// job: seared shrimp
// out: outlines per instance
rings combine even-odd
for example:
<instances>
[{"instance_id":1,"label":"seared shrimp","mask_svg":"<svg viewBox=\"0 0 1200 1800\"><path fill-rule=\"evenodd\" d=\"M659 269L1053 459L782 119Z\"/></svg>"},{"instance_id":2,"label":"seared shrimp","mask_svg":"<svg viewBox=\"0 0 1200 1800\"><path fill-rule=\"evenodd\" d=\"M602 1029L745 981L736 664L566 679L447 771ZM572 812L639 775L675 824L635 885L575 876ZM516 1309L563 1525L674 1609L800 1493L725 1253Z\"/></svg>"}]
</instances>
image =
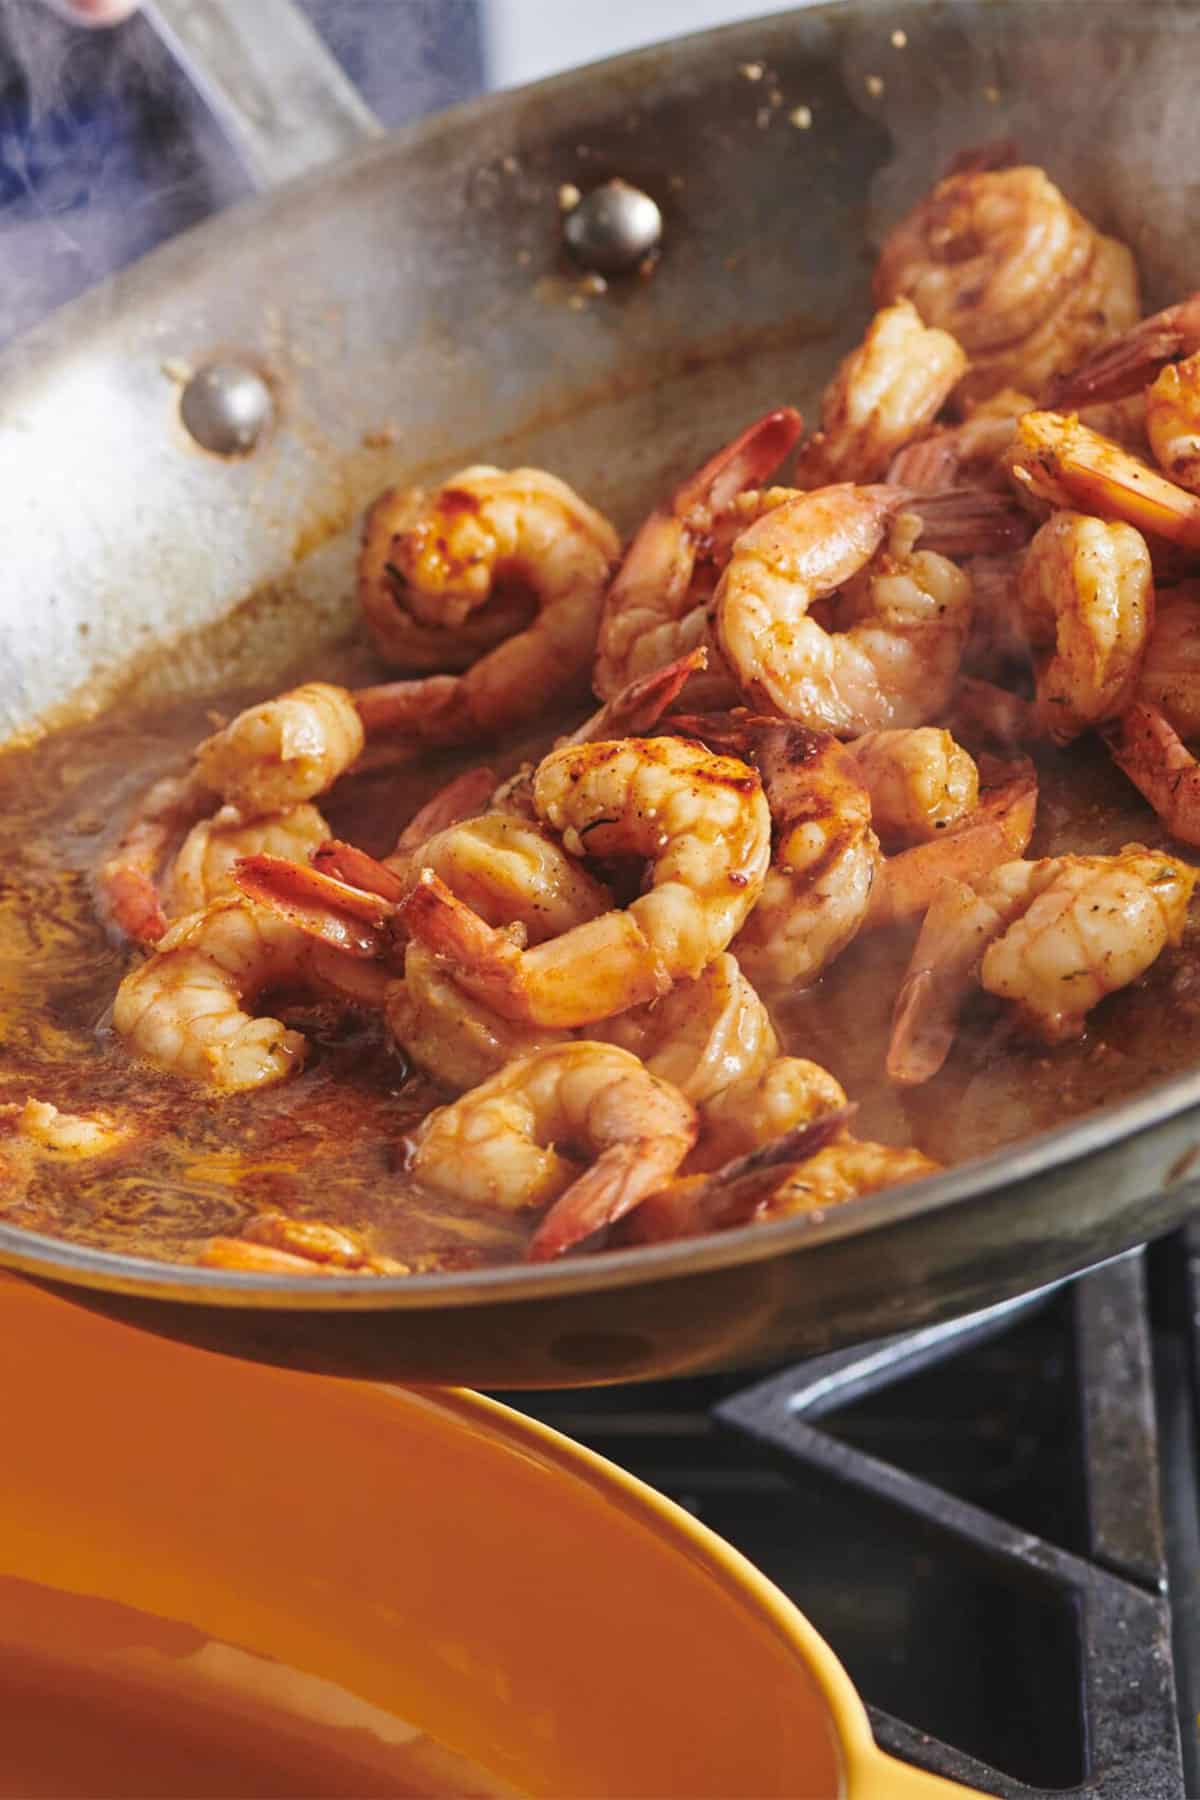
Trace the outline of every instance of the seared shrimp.
<instances>
[{"instance_id":1,"label":"seared shrimp","mask_svg":"<svg viewBox=\"0 0 1200 1800\"><path fill-rule=\"evenodd\" d=\"M1034 765L1026 759L1005 763L987 755L979 759L980 794L974 807L935 838L886 857L872 890L864 930L917 920L926 911L939 887L948 876L967 882L1023 855L1031 839L1036 818L1038 786Z\"/></svg>"},{"instance_id":2,"label":"seared shrimp","mask_svg":"<svg viewBox=\"0 0 1200 1800\"><path fill-rule=\"evenodd\" d=\"M328 790L361 754L364 741L363 727L352 698L346 690L323 682L311 682L244 711L224 728L198 746L194 757L198 779L247 818L282 812Z\"/></svg>"},{"instance_id":3,"label":"seared shrimp","mask_svg":"<svg viewBox=\"0 0 1200 1800\"><path fill-rule=\"evenodd\" d=\"M700 1106L700 1138L687 1164L688 1172L718 1169L800 1127L847 1107L845 1091L830 1073L809 1059L776 1055L757 1073L748 1075L720 1090Z\"/></svg>"},{"instance_id":4,"label":"seared shrimp","mask_svg":"<svg viewBox=\"0 0 1200 1800\"><path fill-rule=\"evenodd\" d=\"M1154 593L1150 557L1144 540L1133 526L1064 511L1056 513L1037 533L1026 554L1019 576L1019 594L1031 643L1035 651L1038 713L1048 734L1058 745L1066 744L1088 728L1119 713L1131 700L1154 621Z\"/></svg>"},{"instance_id":5,"label":"seared shrimp","mask_svg":"<svg viewBox=\"0 0 1200 1800\"><path fill-rule=\"evenodd\" d=\"M870 800L872 827L887 848L933 840L963 820L975 809L979 795L979 772L973 759L946 730L930 726L867 733L845 747Z\"/></svg>"},{"instance_id":6,"label":"seared shrimp","mask_svg":"<svg viewBox=\"0 0 1200 1800\"><path fill-rule=\"evenodd\" d=\"M404 566L404 551L411 548L411 533L427 534L438 502L445 503L446 488L433 498L424 490L394 488L383 493L365 515L358 567L358 595L362 616L380 657L391 666L412 675L460 672L529 624L534 607L530 594L497 583L482 605L466 606L456 594L427 593L412 587Z\"/></svg>"},{"instance_id":7,"label":"seared shrimp","mask_svg":"<svg viewBox=\"0 0 1200 1800\"><path fill-rule=\"evenodd\" d=\"M672 738L570 746L550 753L536 771L533 798L538 816L560 834L567 852L605 857L634 855L649 859L645 891L625 910L613 910L544 944L523 950L509 935L496 931L459 902L429 868L404 904L403 916L411 935L442 955L458 984L509 1018L550 1026L584 1026L665 994L675 980L695 976L730 944L759 897L770 854L770 816L757 774L743 763Z\"/></svg>"},{"instance_id":8,"label":"seared shrimp","mask_svg":"<svg viewBox=\"0 0 1200 1800\"><path fill-rule=\"evenodd\" d=\"M635 1056L612 1045L579 1040L522 1057L459 1100L428 1115L410 1139L409 1170L420 1183L456 1199L515 1212L547 1208L526 1252L530 1261L550 1260L622 1217L671 1177L696 1140L696 1112L678 1091L647 1072ZM557 1145L596 1159L585 1170Z\"/></svg>"},{"instance_id":9,"label":"seared shrimp","mask_svg":"<svg viewBox=\"0 0 1200 1800\"><path fill-rule=\"evenodd\" d=\"M997 169L969 169L942 180L890 234L885 242L876 271L875 296L880 305L907 295L927 324L950 332L968 353L972 366L958 393L967 405L1008 386L1039 392L1050 379L1134 324L1140 311L1135 263L1126 247L1097 233L1038 168L1022 166Z\"/></svg>"},{"instance_id":10,"label":"seared shrimp","mask_svg":"<svg viewBox=\"0 0 1200 1800\"><path fill-rule=\"evenodd\" d=\"M200 1266L258 1273L392 1275L410 1274L409 1265L372 1252L358 1234L323 1221L297 1218L281 1213L263 1213L249 1220L238 1238L220 1236L209 1240L196 1259Z\"/></svg>"},{"instance_id":11,"label":"seared shrimp","mask_svg":"<svg viewBox=\"0 0 1200 1800\"><path fill-rule=\"evenodd\" d=\"M676 724L717 748L738 752L753 761L761 772L773 822L772 860L758 901L732 946L739 962L755 988L771 996L810 983L852 940L865 917L881 856L871 817L871 802L852 755L836 739L787 722L735 713L727 717L682 717Z\"/></svg>"},{"instance_id":12,"label":"seared shrimp","mask_svg":"<svg viewBox=\"0 0 1200 1800\"><path fill-rule=\"evenodd\" d=\"M708 623L703 604L696 604L692 588L698 554L739 493L764 481L793 447L802 429L801 417L789 407L765 415L717 453L646 520L634 538L604 600L592 683L598 696L607 700L631 681L708 642ZM705 704L722 703L728 690L719 679L722 671L715 666L703 689Z\"/></svg>"},{"instance_id":13,"label":"seared shrimp","mask_svg":"<svg viewBox=\"0 0 1200 1800\"><path fill-rule=\"evenodd\" d=\"M716 957L696 979L679 981L663 999L632 1009L594 1028L596 1036L636 1054L651 1073L665 1080L701 1108L731 1086L756 1077L778 1054L778 1041L765 1006L730 953Z\"/></svg>"},{"instance_id":14,"label":"seared shrimp","mask_svg":"<svg viewBox=\"0 0 1200 1800\"><path fill-rule=\"evenodd\" d=\"M1052 506L1085 510L1106 518L1123 520L1144 533L1152 534L1193 550L1200 549L1200 497L1172 483L1140 459L1069 415L1037 410L1020 418L1010 454L1010 473L1019 486Z\"/></svg>"},{"instance_id":15,"label":"seared shrimp","mask_svg":"<svg viewBox=\"0 0 1200 1800\"><path fill-rule=\"evenodd\" d=\"M1006 864L974 883L945 880L927 912L896 1007L887 1069L893 1081L907 1085L924 1082L940 1069L953 1039L958 1013L973 984L1013 1003L1025 1024L1047 1043L1059 1043L1082 1034L1086 1015L1101 999L1142 975L1169 943L1179 942L1198 871L1167 855L1131 843L1118 856L1069 856Z\"/></svg>"},{"instance_id":16,"label":"seared shrimp","mask_svg":"<svg viewBox=\"0 0 1200 1800\"><path fill-rule=\"evenodd\" d=\"M1156 459L1166 474L1183 487L1194 493L1200 492L1200 353L1163 369L1146 394L1145 415L1146 434Z\"/></svg>"},{"instance_id":17,"label":"seared shrimp","mask_svg":"<svg viewBox=\"0 0 1200 1800\"><path fill-rule=\"evenodd\" d=\"M184 777L167 777L154 784L141 800L113 852L101 866L96 875L97 900L102 917L133 940L147 945L156 941L167 931L168 921L155 881L170 844L212 808L216 796L193 772Z\"/></svg>"},{"instance_id":18,"label":"seared shrimp","mask_svg":"<svg viewBox=\"0 0 1200 1800\"><path fill-rule=\"evenodd\" d=\"M394 1039L412 1061L444 1087L460 1093L475 1088L518 1058L566 1041L571 1033L522 1024L504 1017L458 987L436 956L422 945L410 941L404 954L403 978L388 985L384 1002L385 1018Z\"/></svg>"},{"instance_id":19,"label":"seared shrimp","mask_svg":"<svg viewBox=\"0 0 1200 1800\"><path fill-rule=\"evenodd\" d=\"M875 315L861 344L843 360L823 396L821 410L822 429L804 446L797 463L797 486L811 489L843 481L869 483L881 479L893 457L932 422L967 368L967 356L958 342L944 331L925 326L912 302L902 298Z\"/></svg>"},{"instance_id":20,"label":"seared shrimp","mask_svg":"<svg viewBox=\"0 0 1200 1800\"><path fill-rule=\"evenodd\" d=\"M906 512L897 519L885 557L853 584L879 548L899 502L897 490L841 485L805 494L768 514L740 538L712 603L720 645L738 680L760 710L779 712L812 728L850 737L887 726L922 725L946 708L970 625L970 582L956 566L936 553L913 549L922 521ZM849 582L843 601L856 620L845 631L829 633L810 614L811 605Z\"/></svg>"},{"instance_id":21,"label":"seared shrimp","mask_svg":"<svg viewBox=\"0 0 1200 1800\"><path fill-rule=\"evenodd\" d=\"M419 744L451 744L493 734L537 718L549 706L585 689L606 582L620 545L611 525L562 481L542 471L476 468L465 471L436 495L426 515L391 545L390 560L403 573L408 606L435 607L443 620L464 617L488 598L496 581L520 581L532 594L537 610L531 623L482 655L465 672L392 683L359 691L355 698L369 733L386 733Z\"/></svg>"},{"instance_id":22,"label":"seared shrimp","mask_svg":"<svg viewBox=\"0 0 1200 1800\"><path fill-rule=\"evenodd\" d=\"M177 921L160 941L152 956L123 979L114 1002L113 1025L133 1053L158 1067L205 1082L219 1090L234 1091L278 1081L301 1067L307 1051L303 1036L272 1017L253 1017L247 1008L265 987L304 978L339 987L336 960L311 951L304 936L285 923L233 897ZM345 975L356 998L371 975L355 976L352 966Z\"/></svg>"},{"instance_id":23,"label":"seared shrimp","mask_svg":"<svg viewBox=\"0 0 1200 1800\"><path fill-rule=\"evenodd\" d=\"M308 861L329 836L328 827L316 807L304 803L280 813L244 822L236 808L223 807L212 817L194 825L175 856L166 884L165 910L170 919L202 910L219 898L237 894L236 865L244 857L259 853L288 858L300 862Z\"/></svg>"},{"instance_id":24,"label":"seared shrimp","mask_svg":"<svg viewBox=\"0 0 1200 1800\"><path fill-rule=\"evenodd\" d=\"M616 1235L622 1244L649 1244L797 1216L819 1217L829 1208L865 1194L941 1172L939 1165L917 1150L859 1141L845 1134L845 1124L853 1110L846 1108L803 1125L765 1152L757 1151L712 1174L679 1178L644 1202Z\"/></svg>"}]
</instances>

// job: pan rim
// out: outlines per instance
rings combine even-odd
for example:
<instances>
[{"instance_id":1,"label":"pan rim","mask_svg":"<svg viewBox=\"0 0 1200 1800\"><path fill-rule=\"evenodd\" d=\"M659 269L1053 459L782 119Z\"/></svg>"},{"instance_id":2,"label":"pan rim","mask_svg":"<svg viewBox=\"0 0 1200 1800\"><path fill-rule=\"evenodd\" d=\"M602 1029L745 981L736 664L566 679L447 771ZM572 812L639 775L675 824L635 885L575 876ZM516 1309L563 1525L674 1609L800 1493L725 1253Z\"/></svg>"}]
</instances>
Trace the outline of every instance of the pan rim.
<instances>
[{"instance_id":1,"label":"pan rim","mask_svg":"<svg viewBox=\"0 0 1200 1800\"><path fill-rule=\"evenodd\" d=\"M994 1198L1033 1178L1067 1170L1195 1109L1200 1115L1200 1069L1155 1083L1111 1112L1099 1110L933 1176L864 1196L817 1217L794 1218L543 1265L515 1264L462 1272L406 1276L295 1276L216 1270L92 1247L0 1222L0 1265L41 1279L172 1302L308 1312L420 1311L544 1299L708 1274L885 1231L988 1194ZM594 90L598 76L651 77L666 53L694 55L753 36L764 41L802 26L816 30L855 15L912 13L905 0L823 0L817 4L690 33L581 66L535 83L480 96L413 122L267 194L250 197L192 228L62 308L0 350L0 387L26 390L39 379L41 359L57 355L65 332L98 334L115 323L123 309L146 304L212 241L235 242L258 230L263 220L303 202L311 192L513 114L513 97L568 96L577 89ZM1177 0L1143 0L1140 17L1180 16ZM1028 10L1034 0L992 0L986 12ZM1058 5L1095 6L1095 0L1058 0Z\"/></svg>"}]
</instances>

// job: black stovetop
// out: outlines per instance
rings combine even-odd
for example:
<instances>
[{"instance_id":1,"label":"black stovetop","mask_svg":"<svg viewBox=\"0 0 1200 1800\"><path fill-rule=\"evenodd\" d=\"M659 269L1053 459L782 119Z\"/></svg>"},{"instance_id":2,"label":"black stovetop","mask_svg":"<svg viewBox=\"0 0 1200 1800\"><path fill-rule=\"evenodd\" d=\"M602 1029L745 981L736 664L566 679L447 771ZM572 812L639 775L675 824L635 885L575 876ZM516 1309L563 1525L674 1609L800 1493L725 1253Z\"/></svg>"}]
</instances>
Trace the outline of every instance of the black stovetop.
<instances>
[{"instance_id":1,"label":"black stovetop","mask_svg":"<svg viewBox=\"0 0 1200 1800\"><path fill-rule=\"evenodd\" d=\"M743 1552L797 1602L840 1657L869 1707L878 1739L897 1755L1001 1797L1072 1791L1106 1800L1179 1800L1199 1793L1200 1571L1195 1448L1199 1237L1183 1235L1112 1263L1052 1293L953 1325L766 1374L503 1398L601 1452L678 1501Z\"/></svg>"}]
</instances>

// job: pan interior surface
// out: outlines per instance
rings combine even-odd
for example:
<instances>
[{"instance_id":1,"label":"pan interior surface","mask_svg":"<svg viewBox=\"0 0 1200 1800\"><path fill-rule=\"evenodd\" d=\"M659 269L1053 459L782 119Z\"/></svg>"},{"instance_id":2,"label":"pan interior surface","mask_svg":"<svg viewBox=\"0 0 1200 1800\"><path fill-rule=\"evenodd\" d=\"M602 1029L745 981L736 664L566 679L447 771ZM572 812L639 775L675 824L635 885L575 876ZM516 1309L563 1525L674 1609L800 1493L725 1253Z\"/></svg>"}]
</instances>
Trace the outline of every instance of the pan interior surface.
<instances>
[{"instance_id":1,"label":"pan interior surface","mask_svg":"<svg viewBox=\"0 0 1200 1800\"><path fill-rule=\"evenodd\" d=\"M306 665L357 667L351 574L356 514L389 481L431 481L472 460L554 468L628 530L653 497L756 412L786 399L807 409L868 318L871 247L963 147L1010 136L1102 227L1133 245L1152 305L1190 290L1200 279L1178 180L1196 125L1184 75L1198 17L1173 5L1087 6L1035 4L823 7L662 47L437 119L184 238L100 295L85 299L0 362L0 473L16 525L0 604L12 620L0 673L0 719L14 737L46 720L83 719L82 734L127 733L131 793L143 754L200 717L211 697L270 692ZM646 187L665 213L664 254L652 274L585 297L560 241L557 189L614 173ZM40 1248L63 1222L37 1213L6 1221L0 1251L31 1268L139 1287L138 1253L186 1245L186 1212L145 1183L113 1200L114 1229L93 1235L75 1264ZM180 372L233 353L264 372L277 404L277 426L253 456L227 461L198 452L178 422ZM1130 1094L1200 1064L1191 1012L1164 1043L1161 990L1153 988L1115 1016L1107 1040L1138 1068L1113 1062L1081 1085L1078 1112L1108 1106L1115 1138ZM1152 817L1083 757L1080 777L1094 784L1095 850L1153 834ZM1015 1126L962 1152L1016 1141L1062 1116L1062 1095L1024 1066L1011 1085ZM971 1087L970 1063L944 1112L996 1114L996 1091ZM48 903L75 929L79 870L54 871ZM783 101L767 110L742 66L768 64ZM751 1254L744 1232L714 1254L724 1261ZM822 1019L801 1009L800 1031L820 1041ZM857 1000L883 986L867 970ZM1065 1163L1085 1140L1060 1138Z\"/></svg>"}]
</instances>

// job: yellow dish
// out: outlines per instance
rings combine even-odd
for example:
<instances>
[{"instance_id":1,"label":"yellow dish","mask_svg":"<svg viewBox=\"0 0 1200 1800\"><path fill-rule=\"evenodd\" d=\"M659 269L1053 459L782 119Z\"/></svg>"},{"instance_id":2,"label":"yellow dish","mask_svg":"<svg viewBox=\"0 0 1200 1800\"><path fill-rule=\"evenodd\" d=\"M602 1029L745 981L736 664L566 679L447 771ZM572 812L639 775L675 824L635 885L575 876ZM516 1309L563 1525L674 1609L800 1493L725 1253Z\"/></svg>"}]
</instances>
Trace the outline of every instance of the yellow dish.
<instances>
[{"instance_id":1,"label":"yellow dish","mask_svg":"<svg viewBox=\"0 0 1200 1800\"><path fill-rule=\"evenodd\" d=\"M465 1794L573 1796L837 1796L868 1800L964 1793L881 1755L847 1674L801 1615L750 1564L678 1508L604 1461L515 1413L468 1393L402 1391L242 1364L131 1332L15 1280L4 1281L5 1480L0 1498L0 1709L15 1725L0 1777L0 1795L137 1796Z\"/></svg>"}]
</instances>

